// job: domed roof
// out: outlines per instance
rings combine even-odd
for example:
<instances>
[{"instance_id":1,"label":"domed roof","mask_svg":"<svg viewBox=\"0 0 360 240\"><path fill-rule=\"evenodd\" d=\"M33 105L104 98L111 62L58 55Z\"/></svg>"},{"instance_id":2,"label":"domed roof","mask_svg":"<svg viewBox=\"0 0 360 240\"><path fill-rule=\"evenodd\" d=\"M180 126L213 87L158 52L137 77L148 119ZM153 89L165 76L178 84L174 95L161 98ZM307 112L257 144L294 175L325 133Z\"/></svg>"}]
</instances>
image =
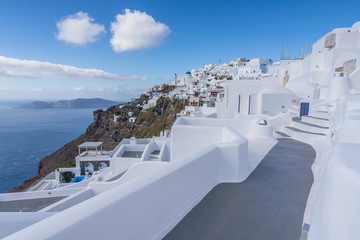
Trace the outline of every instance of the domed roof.
<instances>
[{"instance_id":1,"label":"domed roof","mask_svg":"<svg viewBox=\"0 0 360 240\"><path fill-rule=\"evenodd\" d=\"M191 72L189 71L187 71L186 74L190 74L191 76Z\"/></svg>"},{"instance_id":2,"label":"domed roof","mask_svg":"<svg viewBox=\"0 0 360 240\"><path fill-rule=\"evenodd\" d=\"M355 23L354 23L352 27L351 27L353 31L359 31L360 29L360 21Z\"/></svg>"}]
</instances>

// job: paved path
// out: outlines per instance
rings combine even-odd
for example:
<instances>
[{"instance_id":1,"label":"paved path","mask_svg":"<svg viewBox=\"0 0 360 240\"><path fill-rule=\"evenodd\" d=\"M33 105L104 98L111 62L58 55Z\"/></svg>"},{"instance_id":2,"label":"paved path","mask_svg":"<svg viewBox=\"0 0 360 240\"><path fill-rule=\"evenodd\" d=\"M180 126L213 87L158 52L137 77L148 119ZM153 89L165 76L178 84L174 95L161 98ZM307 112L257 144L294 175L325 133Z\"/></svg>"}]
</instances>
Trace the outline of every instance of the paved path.
<instances>
[{"instance_id":1,"label":"paved path","mask_svg":"<svg viewBox=\"0 0 360 240\"><path fill-rule=\"evenodd\" d=\"M279 139L278 143L267 155L246 181L239 183L226 183L218 185L163 239L168 240L209 240L213 239L226 240L240 239L249 240L299 240L301 232L302 222L307 199L313 180L311 166L315 158L315 152L311 146L291 139Z\"/></svg>"}]
</instances>

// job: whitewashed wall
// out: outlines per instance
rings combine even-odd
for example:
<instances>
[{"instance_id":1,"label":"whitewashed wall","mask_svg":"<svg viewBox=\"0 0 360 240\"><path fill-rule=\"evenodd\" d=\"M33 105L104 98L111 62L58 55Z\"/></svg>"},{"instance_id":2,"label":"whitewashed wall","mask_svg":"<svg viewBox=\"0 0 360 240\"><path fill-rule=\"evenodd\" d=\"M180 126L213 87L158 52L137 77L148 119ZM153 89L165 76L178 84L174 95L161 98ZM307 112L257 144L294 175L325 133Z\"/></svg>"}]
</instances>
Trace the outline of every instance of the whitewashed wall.
<instances>
[{"instance_id":1,"label":"whitewashed wall","mask_svg":"<svg viewBox=\"0 0 360 240\"><path fill-rule=\"evenodd\" d=\"M360 184L360 164L359 160L360 152L360 140L358 132L360 128L360 100L352 98L345 98L338 103L332 118L332 124L331 128L332 136L332 146L324 151L330 151L330 158L325 162L321 163L319 186L315 203L312 213L310 223L309 240L332 240L343 239L352 240L359 239L360 233L359 223L360 217Z\"/></svg>"}]
</instances>

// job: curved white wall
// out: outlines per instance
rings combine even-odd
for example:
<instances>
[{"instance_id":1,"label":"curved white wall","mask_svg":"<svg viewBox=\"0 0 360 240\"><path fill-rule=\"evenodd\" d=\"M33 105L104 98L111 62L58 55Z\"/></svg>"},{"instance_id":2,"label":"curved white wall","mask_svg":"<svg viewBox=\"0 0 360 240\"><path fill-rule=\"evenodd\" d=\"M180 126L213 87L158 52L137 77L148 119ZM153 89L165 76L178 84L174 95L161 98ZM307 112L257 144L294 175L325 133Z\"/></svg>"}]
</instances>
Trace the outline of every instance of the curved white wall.
<instances>
[{"instance_id":1,"label":"curved white wall","mask_svg":"<svg viewBox=\"0 0 360 240\"><path fill-rule=\"evenodd\" d=\"M324 151L329 151L330 158L323 162L319 162L319 180L316 184L320 186L316 196L315 204L312 209L308 239L311 240L332 240L343 239L352 240L359 239L360 233L359 223L360 219L360 164L359 160L360 152L360 138L358 132L360 128L360 99L348 97L337 102L336 107L331 119L332 124L331 128L332 138L331 140L332 146L321 151L320 154L325 154Z\"/></svg>"},{"instance_id":2,"label":"curved white wall","mask_svg":"<svg viewBox=\"0 0 360 240\"><path fill-rule=\"evenodd\" d=\"M359 221L360 219L360 169L359 158L360 152L358 144L337 144L334 149L321 180L321 185L310 225L310 229L308 237L309 240L336 240L340 239L353 240L358 240L360 235Z\"/></svg>"},{"instance_id":3,"label":"curved white wall","mask_svg":"<svg viewBox=\"0 0 360 240\"><path fill-rule=\"evenodd\" d=\"M167 167L144 174L131 181L128 181L90 199L28 227L8 237L8 239L26 239L30 236L35 239L64 239L68 238L103 239L105 235L107 239L160 239L170 231L217 183L218 149L214 146L204 148L190 157L170 163L164 163Z\"/></svg>"}]
</instances>

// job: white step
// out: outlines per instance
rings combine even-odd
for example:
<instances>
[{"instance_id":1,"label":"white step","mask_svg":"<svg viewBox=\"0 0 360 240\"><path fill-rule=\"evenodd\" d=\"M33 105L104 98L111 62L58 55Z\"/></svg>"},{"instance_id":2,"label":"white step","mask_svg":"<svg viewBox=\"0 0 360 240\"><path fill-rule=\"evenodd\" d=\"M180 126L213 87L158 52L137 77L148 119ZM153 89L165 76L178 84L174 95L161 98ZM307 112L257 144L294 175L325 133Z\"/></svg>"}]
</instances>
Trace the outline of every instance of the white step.
<instances>
[{"instance_id":1,"label":"white step","mask_svg":"<svg viewBox=\"0 0 360 240\"><path fill-rule=\"evenodd\" d=\"M283 133L285 132L279 131L275 131L274 133L274 137L277 138L287 138L292 137L290 135Z\"/></svg>"},{"instance_id":2,"label":"white step","mask_svg":"<svg viewBox=\"0 0 360 240\"><path fill-rule=\"evenodd\" d=\"M319 118L310 116L302 116L302 121L305 122L320 126L325 127L330 127L330 123L328 119Z\"/></svg>"},{"instance_id":3,"label":"white step","mask_svg":"<svg viewBox=\"0 0 360 240\"><path fill-rule=\"evenodd\" d=\"M330 132L329 128L317 127L319 125L312 125L314 126L307 125L307 124L303 122L293 121L292 126L301 130L306 131L317 133L321 133L326 134Z\"/></svg>"},{"instance_id":4,"label":"white step","mask_svg":"<svg viewBox=\"0 0 360 240\"><path fill-rule=\"evenodd\" d=\"M306 142L312 141L312 140L324 137L326 136L322 134L323 135L316 134L309 132L304 132L298 129L294 129L288 128L292 126L285 126L281 128L281 131L289 135L293 138L297 140L303 141Z\"/></svg>"},{"instance_id":5,"label":"white step","mask_svg":"<svg viewBox=\"0 0 360 240\"><path fill-rule=\"evenodd\" d=\"M281 132L282 132L292 137L292 136L296 135L296 132L292 131L294 130L289 129L284 126L281 128Z\"/></svg>"},{"instance_id":6,"label":"white step","mask_svg":"<svg viewBox=\"0 0 360 240\"><path fill-rule=\"evenodd\" d=\"M315 111L311 113L311 116L321 118L328 119L329 117L329 113L326 111Z\"/></svg>"}]
</instances>

